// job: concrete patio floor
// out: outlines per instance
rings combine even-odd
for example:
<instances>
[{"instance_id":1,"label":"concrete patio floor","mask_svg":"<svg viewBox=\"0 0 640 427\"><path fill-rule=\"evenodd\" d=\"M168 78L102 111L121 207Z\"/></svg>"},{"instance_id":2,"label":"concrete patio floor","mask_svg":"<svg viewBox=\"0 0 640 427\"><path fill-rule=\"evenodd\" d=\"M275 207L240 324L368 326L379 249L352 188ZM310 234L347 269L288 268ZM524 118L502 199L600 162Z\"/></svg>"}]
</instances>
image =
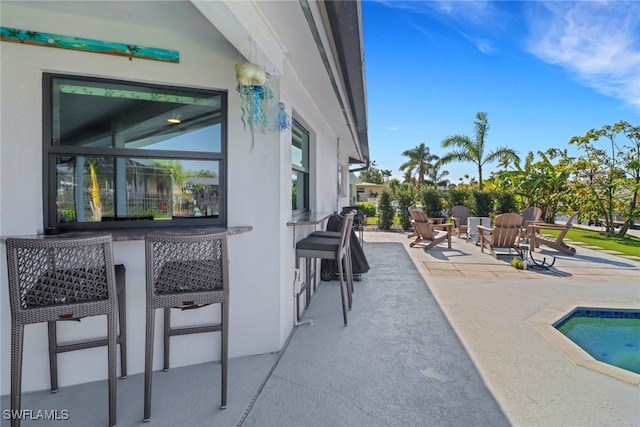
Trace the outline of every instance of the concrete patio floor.
<instances>
[{"instance_id":1,"label":"concrete patio floor","mask_svg":"<svg viewBox=\"0 0 640 427\"><path fill-rule=\"evenodd\" d=\"M559 257L551 272L517 271L508 264L512 257L502 255L498 261L472 244L454 236L451 250L444 243L426 252L420 247L410 248L406 233L364 232L364 247L371 269L355 284L354 307L349 313L349 327L343 327L337 282L322 282L302 320L314 321L296 328L282 352L230 360L228 409L219 410L219 364L213 363L154 372L152 420L149 424L142 423L143 378L140 373L118 381L118 425L183 426L444 426L452 425L496 426L638 426L640 417L640 386L575 364L529 324L536 314L556 304L593 302L640 305L640 263L580 247L575 257ZM56 395L46 391L23 394L22 409L69 410L69 420L54 422L32 420L21 425L103 426L107 424L107 389L105 381L61 388ZM2 396L2 410L9 408L8 396Z\"/></svg>"}]
</instances>

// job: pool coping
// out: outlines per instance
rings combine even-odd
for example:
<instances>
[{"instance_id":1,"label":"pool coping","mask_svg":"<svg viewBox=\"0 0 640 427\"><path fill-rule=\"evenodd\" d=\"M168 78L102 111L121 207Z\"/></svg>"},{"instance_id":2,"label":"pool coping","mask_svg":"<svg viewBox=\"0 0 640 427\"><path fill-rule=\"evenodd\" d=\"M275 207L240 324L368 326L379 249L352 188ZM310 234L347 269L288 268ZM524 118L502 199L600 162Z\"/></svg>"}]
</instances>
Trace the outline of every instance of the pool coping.
<instances>
[{"instance_id":1,"label":"pool coping","mask_svg":"<svg viewBox=\"0 0 640 427\"><path fill-rule=\"evenodd\" d=\"M553 345L571 361L577 365L621 380L640 387L640 375L624 369L598 361L559 331L553 325L578 308L621 309L640 310L640 303L576 301L557 301L536 313L527 319L526 323L540 335Z\"/></svg>"}]
</instances>

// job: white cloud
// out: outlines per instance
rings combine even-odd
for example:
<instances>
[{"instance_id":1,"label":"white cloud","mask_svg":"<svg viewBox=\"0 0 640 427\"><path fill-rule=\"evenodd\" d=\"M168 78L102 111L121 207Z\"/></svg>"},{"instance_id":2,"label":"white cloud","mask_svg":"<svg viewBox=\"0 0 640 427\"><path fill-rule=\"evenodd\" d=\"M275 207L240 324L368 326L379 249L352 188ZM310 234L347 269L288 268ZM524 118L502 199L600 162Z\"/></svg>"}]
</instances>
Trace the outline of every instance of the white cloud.
<instances>
[{"instance_id":1,"label":"white cloud","mask_svg":"<svg viewBox=\"0 0 640 427\"><path fill-rule=\"evenodd\" d=\"M535 4L536 10L531 10L528 17L531 32L528 44L530 51L542 60L562 67L574 74L579 80L603 94L614 97L640 108L640 3L623 1L579 1L575 2L552 2Z\"/></svg>"},{"instance_id":2,"label":"white cloud","mask_svg":"<svg viewBox=\"0 0 640 427\"><path fill-rule=\"evenodd\" d=\"M494 53L495 49L494 44L492 41L485 38L473 37L463 32L460 33L468 40L481 52L485 54L490 55Z\"/></svg>"},{"instance_id":3,"label":"white cloud","mask_svg":"<svg viewBox=\"0 0 640 427\"><path fill-rule=\"evenodd\" d=\"M386 126L382 129L390 131L398 131L400 130L399 127L395 126Z\"/></svg>"}]
</instances>

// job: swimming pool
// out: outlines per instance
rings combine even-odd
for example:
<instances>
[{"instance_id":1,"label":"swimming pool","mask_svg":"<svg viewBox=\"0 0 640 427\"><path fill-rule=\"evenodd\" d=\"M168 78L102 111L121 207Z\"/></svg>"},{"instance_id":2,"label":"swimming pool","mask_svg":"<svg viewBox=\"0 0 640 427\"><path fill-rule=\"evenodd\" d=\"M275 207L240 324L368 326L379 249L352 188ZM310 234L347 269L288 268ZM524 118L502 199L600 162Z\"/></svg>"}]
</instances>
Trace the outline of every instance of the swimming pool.
<instances>
[{"instance_id":1,"label":"swimming pool","mask_svg":"<svg viewBox=\"0 0 640 427\"><path fill-rule=\"evenodd\" d=\"M596 358L582 347L556 328L561 327L572 319L579 319L581 314L586 315L586 319L593 318L591 322L596 323L604 320L617 318L631 317L632 325L637 325L640 319L635 319L636 313L640 313L640 302L616 302L559 300L554 302L535 313L526 320L527 324L557 349L568 359L578 366L627 382L640 387L640 374L629 369L616 366L616 362L602 361L600 355ZM623 349L631 350L632 355L640 353L640 344L637 337L638 329L634 329L630 343L627 339L622 345ZM602 343L610 343L608 338L596 338L590 340ZM610 346L605 345L605 353L609 351ZM633 350L631 346L637 346Z\"/></svg>"},{"instance_id":2,"label":"swimming pool","mask_svg":"<svg viewBox=\"0 0 640 427\"><path fill-rule=\"evenodd\" d=\"M596 360L636 373L640 375L640 311L630 310L594 308L576 308L570 314L554 324L553 326L579 346Z\"/></svg>"}]
</instances>

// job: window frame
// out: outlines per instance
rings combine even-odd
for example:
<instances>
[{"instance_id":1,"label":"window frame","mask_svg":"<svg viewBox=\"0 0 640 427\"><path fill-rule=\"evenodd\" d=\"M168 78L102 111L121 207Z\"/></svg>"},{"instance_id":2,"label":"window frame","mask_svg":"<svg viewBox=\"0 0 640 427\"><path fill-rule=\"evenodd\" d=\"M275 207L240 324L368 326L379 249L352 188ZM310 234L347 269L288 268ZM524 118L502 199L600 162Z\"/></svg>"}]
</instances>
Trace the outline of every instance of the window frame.
<instances>
[{"instance_id":1,"label":"window frame","mask_svg":"<svg viewBox=\"0 0 640 427\"><path fill-rule=\"evenodd\" d=\"M227 178L228 136L228 90L207 89L170 85L162 85L136 81L55 73L42 73L43 115L43 145L42 149L43 175L43 216L44 230L72 231L108 230L146 227L144 228L216 226L227 227L227 197L228 199ZM221 139L219 152L187 151L108 147L110 148L78 147L53 144L53 84L55 79L69 79L81 82L111 84L132 85L160 91L167 90L176 90L201 94L216 95L220 97L220 113ZM184 218L167 220L151 220L76 222L58 222L56 204L57 197L56 170L56 157L61 155L93 157L99 156L129 159L164 159L187 160L205 160L218 162L218 185L220 209L218 218L210 217Z\"/></svg>"},{"instance_id":2,"label":"window frame","mask_svg":"<svg viewBox=\"0 0 640 427\"><path fill-rule=\"evenodd\" d=\"M292 172L301 173L306 177L304 185L304 190L303 201L304 207L301 209L292 209L292 215L295 216L310 212L310 199L311 177L311 133L300 121L295 118L292 119L291 134L291 144L293 148L293 136L296 128L307 137L306 151L307 167L301 166L293 163L293 158L291 164L292 168ZM293 182L291 190L293 192ZM303 159L304 157L304 150L303 152Z\"/></svg>"}]
</instances>

